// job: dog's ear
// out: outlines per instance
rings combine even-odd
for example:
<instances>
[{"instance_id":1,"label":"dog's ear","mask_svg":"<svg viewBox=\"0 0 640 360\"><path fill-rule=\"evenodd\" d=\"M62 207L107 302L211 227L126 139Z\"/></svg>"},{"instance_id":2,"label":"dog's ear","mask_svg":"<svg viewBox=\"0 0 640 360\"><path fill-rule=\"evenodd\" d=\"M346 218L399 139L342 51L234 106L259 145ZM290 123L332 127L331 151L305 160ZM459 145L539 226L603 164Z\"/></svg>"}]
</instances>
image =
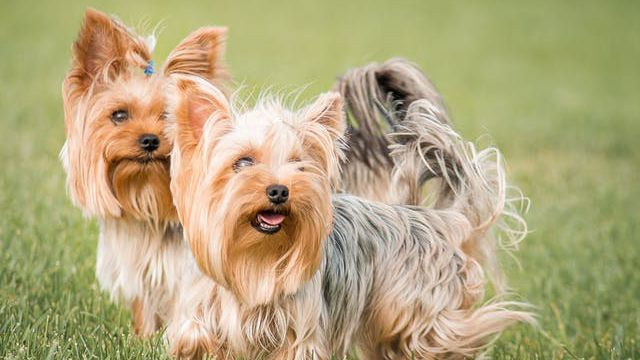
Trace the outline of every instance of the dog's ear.
<instances>
[{"instance_id":1,"label":"dog's ear","mask_svg":"<svg viewBox=\"0 0 640 360\"><path fill-rule=\"evenodd\" d=\"M151 60L151 50L144 39L130 31L125 25L103 13L88 7L85 13L84 20L78 37L73 46L73 61L72 68L67 77L68 85L76 85L82 90L86 89L95 81L107 81L120 73L127 71L129 66L144 67Z\"/></svg>"},{"instance_id":2,"label":"dog's ear","mask_svg":"<svg viewBox=\"0 0 640 360\"><path fill-rule=\"evenodd\" d=\"M344 133L346 129L346 123L343 111L343 102L339 93L333 92L320 95L315 102L302 110L301 116L303 123L304 141L311 154L318 162L323 170L329 178L333 186L337 186L339 177L340 167L340 162L343 157L343 145Z\"/></svg>"},{"instance_id":3,"label":"dog's ear","mask_svg":"<svg viewBox=\"0 0 640 360\"><path fill-rule=\"evenodd\" d=\"M168 57L163 70L165 75L180 74L198 76L213 82L218 88L223 90L230 77L223 59L226 43L227 27L205 27L193 32L186 38L172 51Z\"/></svg>"},{"instance_id":4,"label":"dog's ear","mask_svg":"<svg viewBox=\"0 0 640 360\"><path fill-rule=\"evenodd\" d=\"M328 130L334 140L342 137L346 129L346 122L343 111L343 101L341 95L336 92L329 92L320 95L314 103L313 103L304 110L305 114L304 113L305 120L321 124L323 126Z\"/></svg>"},{"instance_id":5,"label":"dog's ear","mask_svg":"<svg viewBox=\"0 0 640 360\"><path fill-rule=\"evenodd\" d=\"M218 132L224 129L224 125L229 123L230 113L228 100L219 89L204 79L190 76L178 76L174 78L174 88L172 92L176 98L171 112L175 118L174 140L183 155L190 155L198 144L203 135L206 127L210 121L212 132L206 135L214 139L219 136Z\"/></svg>"}]
</instances>

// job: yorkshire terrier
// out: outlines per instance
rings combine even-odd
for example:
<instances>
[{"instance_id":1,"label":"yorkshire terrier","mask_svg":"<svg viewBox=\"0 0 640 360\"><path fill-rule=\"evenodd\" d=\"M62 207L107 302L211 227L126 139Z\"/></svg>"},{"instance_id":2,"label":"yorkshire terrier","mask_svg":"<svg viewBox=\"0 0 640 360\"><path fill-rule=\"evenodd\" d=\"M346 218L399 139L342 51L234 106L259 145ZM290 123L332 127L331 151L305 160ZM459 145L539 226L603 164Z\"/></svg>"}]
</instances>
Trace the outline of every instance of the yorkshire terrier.
<instances>
[{"instance_id":1,"label":"yorkshire terrier","mask_svg":"<svg viewBox=\"0 0 640 360\"><path fill-rule=\"evenodd\" d=\"M72 202L84 212L85 216L98 219L100 227L96 272L101 287L109 291L113 298L132 306L136 334L146 336L158 329L172 307L181 270L186 262L188 249L184 242L169 188L169 157L172 145L164 133L167 110L165 91L170 77L176 74L199 76L222 87L228 76L222 61L226 32L225 28L208 27L195 31L171 52L160 74L154 73L152 55L155 37L142 38L119 21L93 9L88 9L78 37L73 46L72 65L63 83L63 95L67 138L60 156L67 174L67 188Z\"/></svg>"},{"instance_id":2,"label":"yorkshire terrier","mask_svg":"<svg viewBox=\"0 0 640 360\"><path fill-rule=\"evenodd\" d=\"M361 358L378 359L417 358L462 358L477 353L490 338L514 322L531 320L529 313L518 310L517 303L494 301L482 304L485 280L480 264L461 250L465 243L479 241L494 229L504 210L506 185L499 152L494 147L479 151L463 140L443 121L437 106L427 99L416 99L406 108L401 130L396 133L392 157L403 157L410 153L426 161L420 162L422 176L442 178L452 195L438 208L380 203L349 195L332 193L338 184L345 126L340 94L326 93L302 110L289 110L279 100L263 97L252 110L236 109L220 90L198 77L176 76L168 133L175 143L171 156L171 192L196 264L184 276L181 295L166 334L173 353L179 357L198 357L205 353L224 358L231 357L281 359L343 357L355 348Z\"/></svg>"}]
</instances>

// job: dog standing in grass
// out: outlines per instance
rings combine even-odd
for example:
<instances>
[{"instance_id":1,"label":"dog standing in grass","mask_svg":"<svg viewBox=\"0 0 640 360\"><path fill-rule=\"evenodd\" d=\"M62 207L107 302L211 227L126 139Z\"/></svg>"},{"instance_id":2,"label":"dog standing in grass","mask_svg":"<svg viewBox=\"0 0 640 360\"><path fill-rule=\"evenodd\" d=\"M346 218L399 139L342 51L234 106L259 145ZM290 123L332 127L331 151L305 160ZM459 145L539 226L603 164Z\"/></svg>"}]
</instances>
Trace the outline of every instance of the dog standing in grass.
<instances>
[{"instance_id":1,"label":"dog standing in grass","mask_svg":"<svg viewBox=\"0 0 640 360\"><path fill-rule=\"evenodd\" d=\"M486 284L481 266L461 249L464 244L481 240L491 231L504 212L506 184L499 151L493 147L478 152L473 145L464 141L439 118L438 108L427 99L414 100L408 108L391 157L412 154L423 161L419 171L426 177L438 177L448 185L447 203L436 209L417 206L388 205L349 195L331 195L339 181L345 125L340 94L332 93L320 96L314 103L298 111L286 109L280 101L263 96L255 108L247 111L235 109L220 90L196 77L176 77L170 134L176 143L171 156L171 189L184 232L198 266L185 276L178 307L166 331L173 353L179 357L198 358L205 353L223 358L239 356L249 358L286 359L345 357L354 346L363 358L377 359L416 358L460 358L476 354L490 337L516 321L530 321L530 315L508 301L480 304Z\"/></svg>"},{"instance_id":2,"label":"dog standing in grass","mask_svg":"<svg viewBox=\"0 0 640 360\"><path fill-rule=\"evenodd\" d=\"M67 139L60 156L67 174L68 192L74 204L83 210L85 216L98 219L100 227L96 272L101 287L109 291L111 297L132 306L135 333L145 336L158 329L167 317L174 302L176 287L180 279L181 269L189 256L182 239L182 234L169 189L169 155L172 148L171 142L164 134L166 115L165 89L169 78L178 73L199 76L222 87L227 77L222 61L226 30L222 28L204 28L192 33L170 54L161 73L154 73L152 59L154 38L143 39L120 22L98 11L88 9L78 37L73 47L72 65L64 81L63 93Z\"/></svg>"}]
</instances>

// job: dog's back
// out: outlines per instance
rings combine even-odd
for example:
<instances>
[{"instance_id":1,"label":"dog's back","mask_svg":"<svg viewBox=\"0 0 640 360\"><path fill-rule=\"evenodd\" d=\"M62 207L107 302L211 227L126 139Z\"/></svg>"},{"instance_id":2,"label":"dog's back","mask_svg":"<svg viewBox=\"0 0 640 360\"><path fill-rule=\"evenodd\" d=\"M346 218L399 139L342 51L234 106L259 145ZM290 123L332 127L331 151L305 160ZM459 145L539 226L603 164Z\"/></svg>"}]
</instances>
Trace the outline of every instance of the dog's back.
<instances>
[{"instance_id":1,"label":"dog's back","mask_svg":"<svg viewBox=\"0 0 640 360\"><path fill-rule=\"evenodd\" d=\"M327 319L327 340L338 355L355 345L368 358L397 358L402 357L431 358L454 354L470 356L484 345L487 338L517 321L530 321L530 314L518 310L514 303L496 302L478 306L484 294L485 278L479 264L463 252L458 245L474 234L474 226L463 213L451 210L428 209L414 206L392 206L347 195L336 195L333 200L334 213L333 230L325 245L325 256L322 273Z\"/></svg>"},{"instance_id":2,"label":"dog's back","mask_svg":"<svg viewBox=\"0 0 640 360\"><path fill-rule=\"evenodd\" d=\"M514 322L530 320L530 314L517 310L518 304L506 302L481 303L487 282L480 261L489 266L495 261L493 237L505 215L506 203L506 182L500 153L496 148L476 149L472 143L463 140L448 124L439 106L428 99L416 99L403 110L403 119L390 138L394 170L391 177L397 183L423 184L432 179L438 179L440 183L429 206L409 205L390 205L348 195L336 195L333 199L333 228L326 246L324 268L324 291L330 327L328 337L333 349L347 349L351 344L338 343L353 338L366 358L437 358L451 356L471 356L486 343L488 337L502 330Z\"/></svg>"}]
</instances>

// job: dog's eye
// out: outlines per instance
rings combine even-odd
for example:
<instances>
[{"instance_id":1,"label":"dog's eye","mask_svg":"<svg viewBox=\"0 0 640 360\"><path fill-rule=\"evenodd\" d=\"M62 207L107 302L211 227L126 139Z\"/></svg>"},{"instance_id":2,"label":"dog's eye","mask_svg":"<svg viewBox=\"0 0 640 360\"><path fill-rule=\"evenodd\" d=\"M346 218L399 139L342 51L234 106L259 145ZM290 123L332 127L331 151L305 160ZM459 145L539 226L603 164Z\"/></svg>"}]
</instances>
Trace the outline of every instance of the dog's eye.
<instances>
[{"instance_id":1,"label":"dog's eye","mask_svg":"<svg viewBox=\"0 0 640 360\"><path fill-rule=\"evenodd\" d=\"M233 166L234 171L238 172L239 171L244 168L251 166L255 164L255 160L251 157L242 157L235 162Z\"/></svg>"},{"instance_id":2,"label":"dog's eye","mask_svg":"<svg viewBox=\"0 0 640 360\"><path fill-rule=\"evenodd\" d=\"M120 109L115 111L111 114L111 119L115 124L119 124L127 120L129 117L128 111Z\"/></svg>"},{"instance_id":3,"label":"dog's eye","mask_svg":"<svg viewBox=\"0 0 640 360\"><path fill-rule=\"evenodd\" d=\"M160 115L160 119L163 120L167 120L169 116L169 113L168 112L164 112Z\"/></svg>"},{"instance_id":4,"label":"dog's eye","mask_svg":"<svg viewBox=\"0 0 640 360\"><path fill-rule=\"evenodd\" d=\"M296 157L291 159L290 158L289 162L294 163L298 163L302 161L300 158ZM303 171L305 170L304 167L301 166L299 167L298 168L299 171Z\"/></svg>"}]
</instances>

